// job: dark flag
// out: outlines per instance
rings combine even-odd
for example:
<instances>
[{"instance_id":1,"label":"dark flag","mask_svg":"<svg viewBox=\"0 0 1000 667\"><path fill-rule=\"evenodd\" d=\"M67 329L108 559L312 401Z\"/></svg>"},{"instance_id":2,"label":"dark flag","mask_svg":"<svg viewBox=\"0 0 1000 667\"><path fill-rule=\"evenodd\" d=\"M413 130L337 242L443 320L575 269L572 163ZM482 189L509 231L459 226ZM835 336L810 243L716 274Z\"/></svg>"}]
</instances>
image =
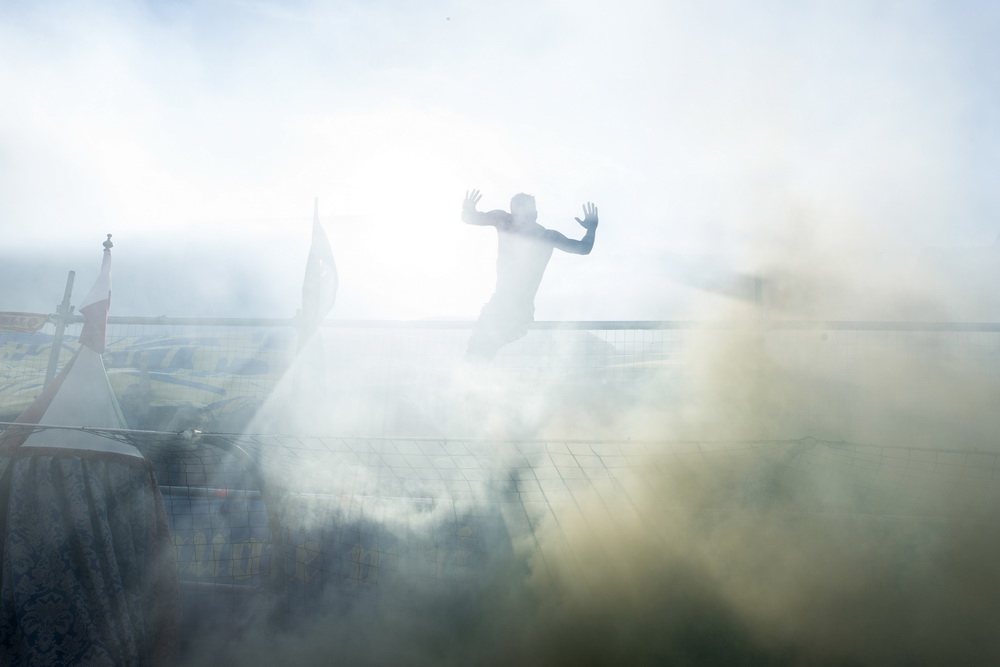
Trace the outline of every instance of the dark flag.
<instances>
[{"instance_id":1,"label":"dark flag","mask_svg":"<svg viewBox=\"0 0 1000 667\"><path fill-rule=\"evenodd\" d=\"M314 204L314 215L311 245L307 260L302 295L301 324L301 336L306 339L313 334L334 305L338 286L338 276L332 251L326 234L319 220L317 199Z\"/></svg>"}]
</instances>

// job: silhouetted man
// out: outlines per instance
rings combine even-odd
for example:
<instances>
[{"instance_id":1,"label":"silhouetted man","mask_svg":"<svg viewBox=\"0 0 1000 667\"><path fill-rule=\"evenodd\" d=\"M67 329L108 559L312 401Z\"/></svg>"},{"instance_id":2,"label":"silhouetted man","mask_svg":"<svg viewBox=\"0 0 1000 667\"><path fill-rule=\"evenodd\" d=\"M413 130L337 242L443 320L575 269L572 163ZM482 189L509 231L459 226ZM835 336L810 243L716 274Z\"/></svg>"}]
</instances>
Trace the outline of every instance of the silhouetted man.
<instances>
[{"instance_id":1,"label":"silhouetted man","mask_svg":"<svg viewBox=\"0 0 1000 667\"><path fill-rule=\"evenodd\" d=\"M490 360L501 347L524 336L534 315L534 299L554 247L573 254L588 255L593 247L598 220L598 208L590 202L583 206L584 219L574 218L587 231L581 240L569 239L560 232L544 228L536 222L537 212L534 197L523 193L515 195L510 202L510 214L502 210L480 212L475 209L482 196L478 190L467 191L463 204L462 221L468 224L496 227L498 237L497 279L494 294L482 310L469 342L467 352L469 356Z\"/></svg>"}]
</instances>

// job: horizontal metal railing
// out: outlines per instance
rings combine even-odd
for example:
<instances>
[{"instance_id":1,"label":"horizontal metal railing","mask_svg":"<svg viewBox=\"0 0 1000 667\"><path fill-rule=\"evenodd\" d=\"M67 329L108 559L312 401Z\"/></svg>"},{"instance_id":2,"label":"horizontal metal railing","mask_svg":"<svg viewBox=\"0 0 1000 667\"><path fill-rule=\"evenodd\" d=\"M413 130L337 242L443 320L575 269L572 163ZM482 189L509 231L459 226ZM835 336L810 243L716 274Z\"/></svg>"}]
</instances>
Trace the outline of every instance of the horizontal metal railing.
<instances>
[{"instance_id":1,"label":"horizontal metal railing","mask_svg":"<svg viewBox=\"0 0 1000 667\"><path fill-rule=\"evenodd\" d=\"M889 320L796 320L762 319L758 320L591 320L535 321L528 325L530 329L553 330L697 330L761 328L779 330L908 331L1000 332L1000 322L897 321ZM159 316L108 316L108 323L127 325L268 327L295 327L299 321L295 318L242 317L220 318ZM320 323L323 328L455 330L469 329L476 323L472 320L437 320L431 319L407 320L332 319ZM75 315L64 319L68 325L83 323L83 316Z\"/></svg>"}]
</instances>

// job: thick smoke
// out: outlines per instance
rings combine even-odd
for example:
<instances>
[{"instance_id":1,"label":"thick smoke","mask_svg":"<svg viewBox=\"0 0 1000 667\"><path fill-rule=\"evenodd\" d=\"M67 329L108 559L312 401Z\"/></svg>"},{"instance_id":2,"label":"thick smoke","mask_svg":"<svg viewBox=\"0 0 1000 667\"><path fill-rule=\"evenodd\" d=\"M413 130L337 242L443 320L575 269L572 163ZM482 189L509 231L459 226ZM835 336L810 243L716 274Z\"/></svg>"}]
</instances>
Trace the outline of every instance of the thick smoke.
<instances>
[{"instance_id":1,"label":"thick smoke","mask_svg":"<svg viewBox=\"0 0 1000 667\"><path fill-rule=\"evenodd\" d=\"M539 317L552 319L689 317L730 323L683 334L683 348L634 394L609 394L599 382L571 387L546 371L511 385L497 369L465 367L457 356L431 349L414 373L440 372L433 395L408 392L411 370L389 355L395 375L373 379L371 356L393 346L376 341L328 349L317 382L304 359L248 433L314 435L383 432L493 443L479 461L483 474L457 502L449 486L424 480L406 491L437 503L423 514L389 503L372 522L402 552L426 546L429 559L397 558L396 576L360 591L318 593L295 623L266 622L222 645L210 642L187 654L193 664L643 664L989 664L997 661L997 501L993 473L1000 427L997 334L801 327L797 320L996 321L995 248L919 254L918 247L976 239L995 210L990 179L995 142L983 141L996 91L981 69L993 42L989 11L938 4L637 3L586 7L556 2L460 11L449 4L414 12L250 4L240 10L138 10L8 10L2 29L15 112L0 130L14 157L3 163L3 227L11 236L63 238L85 246L93 233L152 230L146 264L198 265L196 285L180 284L173 270L134 290L117 282L115 314L191 314L191 303L215 315L292 315L304 256L247 218L281 219L327 187L343 193L345 224L335 251L355 307L341 299L339 316L387 312L359 304L382 283L392 299L428 297L427 306L389 311L472 315L476 296L431 300L473 278L493 248L456 235L458 194L463 187L553 193L552 215L593 197L605 216L594 256L573 267L554 259L538 302ZM441 516L485 508L501 512L510 539L459 585L433 568ZM270 458L261 446L263 475L274 486L324 493L386 494L376 463ZM555 490L529 491L519 472L580 440L624 462L605 478L582 477ZM677 304L663 276L712 290L712 277L667 266L666 255L690 249L716 257L743 286ZM43 311L60 299L67 260L24 280L25 270L3 272L8 293L33 296L6 308ZM177 240L177 262L164 255L163 236L203 219L224 220L249 246L191 235L202 264ZM306 529L339 524L343 507L296 501L281 509ZM400 393L374 401L371 388L386 378ZM284 288L263 288L255 280L281 272ZM266 258L276 250L291 259L274 271ZM483 34L503 35L519 48L502 49ZM515 450L510 443L536 441L542 449ZM361 224L374 207L381 225Z\"/></svg>"},{"instance_id":2,"label":"thick smoke","mask_svg":"<svg viewBox=\"0 0 1000 667\"><path fill-rule=\"evenodd\" d=\"M937 288L896 281L894 271L832 257L818 272L799 260L758 267L765 279L783 285L759 305L738 304L713 314L728 325L691 334L684 356L684 391L676 392L674 368L649 384L649 394L623 401L598 391L559 395L559 383L539 377L541 403L520 400L496 369L463 366L456 358L445 396L427 397L425 424L444 414L440 433L462 432L492 440L495 456L483 458L487 474L467 507L501 507L511 540L511 550L497 549L472 578L456 583L402 557L381 598L358 600L346 610L335 592L322 599L295 628L273 633L273 626L225 650L244 664L359 662L363 664L774 664L778 665L990 663L1000 658L1000 642L996 641L999 540L992 528L1000 511L1000 495L992 478L998 422L987 407L999 393L995 346L967 333L782 328L804 314L850 306L870 313L914 303L939 304ZM564 450L617 453L624 464L605 477L564 480L565 486L509 495L524 464L541 465L540 453ZM384 525L402 541L427 542L434 518L423 523L386 512ZM336 421L328 412L306 408L316 421L301 428L320 433ZM359 471L309 469L335 486ZM510 440L543 439L548 449L514 448ZM450 490L425 484L424 493L446 500ZM320 522L337 519L320 511L310 519Z\"/></svg>"},{"instance_id":3,"label":"thick smoke","mask_svg":"<svg viewBox=\"0 0 1000 667\"><path fill-rule=\"evenodd\" d=\"M928 664L995 661L1000 645L990 633L998 619L990 601L998 591L994 563L1000 543L991 527L1000 509L989 471L977 476L974 467L994 465L998 423L986 404L1000 393L995 346L951 332L864 332L781 329L782 321L847 308L866 315L889 312L891 320L917 303L944 306L934 280L897 280L891 266L866 265L863 257L833 254L820 264L804 261L818 249L807 245L784 261L768 260L758 268L767 279L780 276L783 292L763 310L741 307L721 313L744 318L734 329L700 333L689 361L690 383L680 402L658 404L653 395L602 434L637 433L661 443L614 494L595 492L557 507L539 535L529 584L536 601L521 648L526 659L545 664ZM864 448L804 441L782 446L761 444L806 436L901 448ZM956 450L950 457L911 449ZM692 450L681 442L706 442Z\"/></svg>"}]
</instances>

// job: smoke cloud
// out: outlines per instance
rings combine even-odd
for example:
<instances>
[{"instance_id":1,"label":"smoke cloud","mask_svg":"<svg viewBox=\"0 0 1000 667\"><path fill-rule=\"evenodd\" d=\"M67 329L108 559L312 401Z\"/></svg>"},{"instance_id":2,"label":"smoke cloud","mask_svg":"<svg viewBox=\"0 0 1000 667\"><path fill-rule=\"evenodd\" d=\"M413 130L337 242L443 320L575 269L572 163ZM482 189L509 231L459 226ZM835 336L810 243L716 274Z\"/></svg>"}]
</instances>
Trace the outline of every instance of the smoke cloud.
<instances>
[{"instance_id":1,"label":"smoke cloud","mask_svg":"<svg viewBox=\"0 0 1000 667\"><path fill-rule=\"evenodd\" d=\"M732 301L723 311L702 311L727 325L686 334L681 391L670 365L645 382L640 397L578 390L569 396L555 378L541 375L529 399L502 368L463 367L459 359L442 360L444 394L418 403L436 435L484 438L490 451L479 460L484 475L464 508L502 514L509 544L484 543L492 558L482 561L471 580L433 573L409 555L394 561L400 577L386 582L384 597L356 601L346 611L336 593L324 598L295 629L228 647L225 654L254 665L284 659L307 665L347 659L368 664L777 664L782 665L983 663L1000 657L993 600L1000 589L995 567L1000 544L992 528L1000 511L1000 492L994 478L998 421L988 408L999 389L994 333L784 327L792 315L845 305L873 309L937 303L936 297L876 265L862 272L859 261L813 264L796 259L768 264L787 283L779 301L753 306ZM424 523L386 511L383 525L404 544L426 543L438 517L427 515ZM359 480L359 469L292 469L337 489ZM303 410L314 421L294 427L301 432L325 432L338 421L327 402ZM424 481L420 493L441 500L454 499L454 489ZM310 520L334 523L337 518L320 510ZM539 473L553 465L560 473L549 479ZM369 492L385 492L373 478ZM338 380L356 387L356 376Z\"/></svg>"},{"instance_id":2,"label":"smoke cloud","mask_svg":"<svg viewBox=\"0 0 1000 667\"><path fill-rule=\"evenodd\" d=\"M362 518L385 547L386 568L374 582L374 555L357 553L356 588L318 591L291 628L266 622L223 644L199 637L190 663L393 664L989 664L998 660L996 443L1000 434L997 332L948 329L951 324L996 320L996 201L994 183L996 109L995 10L980 3L753 3L571 5L555 1L472 9L445 2L411 8L255 3L149 6L126 2L79 9L60 3L0 8L0 78L14 103L0 121L0 221L4 310L46 310L62 294L63 254L115 233L117 258L137 256L130 289L118 262L114 315L198 314L291 316L298 302L312 199L318 194L342 280L336 317L473 317L490 292L493 240L458 222L461 192L480 187L491 209L522 189L537 194L541 223L568 233L582 201L597 201L603 217L592 257L554 257L536 304L539 320L694 319L720 324L677 334L677 349L645 374L631 394L592 378L574 384L559 375L560 344L539 372L464 366L459 334L438 345L422 338L419 358L371 359L385 340L326 345L322 363L303 358L247 433L313 435L384 432L437 439L442 458L477 452L460 489L442 478L386 482L387 463L330 448L297 462L261 454L263 476L282 490L421 498L430 511L390 502ZM325 500L279 507L304 531L354 520L368 501L346 506ZM442 524L454 540L477 539L475 525L489 526L470 576L457 581L444 567ZM396 396L372 400L373 376L388 364ZM406 382L421 374L437 391L418 396ZM823 323L883 322L883 330Z\"/></svg>"}]
</instances>

